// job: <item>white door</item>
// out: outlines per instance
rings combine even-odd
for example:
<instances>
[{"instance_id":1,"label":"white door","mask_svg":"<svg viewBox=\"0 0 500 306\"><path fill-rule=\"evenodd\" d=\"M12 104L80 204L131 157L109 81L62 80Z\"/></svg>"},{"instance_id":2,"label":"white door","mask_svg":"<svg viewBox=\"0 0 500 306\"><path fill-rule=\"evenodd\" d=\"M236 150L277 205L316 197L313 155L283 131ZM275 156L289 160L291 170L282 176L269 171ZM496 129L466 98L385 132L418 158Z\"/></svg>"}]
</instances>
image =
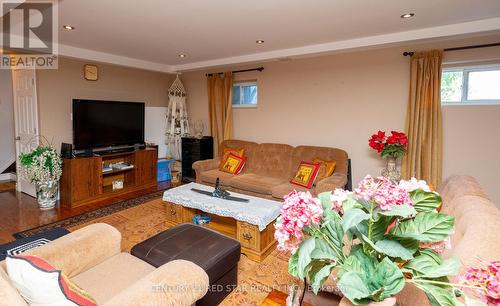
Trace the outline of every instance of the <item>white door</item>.
<instances>
[{"instance_id":1,"label":"white door","mask_svg":"<svg viewBox=\"0 0 500 306\"><path fill-rule=\"evenodd\" d=\"M38 122L38 109L36 83L36 73L35 69L12 69L14 107L16 144L16 156L30 151L38 146L39 142L38 131L39 131ZM36 195L35 186L26 180L23 180L21 175L19 175L20 171L18 161L17 178L17 190L35 197Z\"/></svg>"}]
</instances>

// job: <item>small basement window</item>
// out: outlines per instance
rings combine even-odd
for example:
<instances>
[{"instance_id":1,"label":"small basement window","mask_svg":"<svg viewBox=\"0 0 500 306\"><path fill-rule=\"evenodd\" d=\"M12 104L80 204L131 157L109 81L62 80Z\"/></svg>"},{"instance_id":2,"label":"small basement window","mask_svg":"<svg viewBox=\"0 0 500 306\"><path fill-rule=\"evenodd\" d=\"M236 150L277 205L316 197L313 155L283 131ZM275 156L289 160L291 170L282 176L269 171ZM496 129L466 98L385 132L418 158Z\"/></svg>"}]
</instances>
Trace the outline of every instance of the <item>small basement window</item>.
<instances>
[{"instance_id":1,"label":"small basement window","mask_svg":"<svg viewBox=\"0 0 500 306\"><path fill-rule=\"evenodd\" d=\"M258 95L258 90L257 81L242 81L238 82L233 82L233 90L232 105L234 108L257 107Z\"/></svg>"},{"instance_id":2,"label":"small basement window","mask_svg":"<svg viewBox=\"0 0 500 306\"><path fill-rule=\"evenodd\" d=\"M490 66L455 68L445 68L442 73L441 88L441 100L443 105L470 105L493 104L500 104L500 64L494 66Z\"/></svg>"}]
</instances>

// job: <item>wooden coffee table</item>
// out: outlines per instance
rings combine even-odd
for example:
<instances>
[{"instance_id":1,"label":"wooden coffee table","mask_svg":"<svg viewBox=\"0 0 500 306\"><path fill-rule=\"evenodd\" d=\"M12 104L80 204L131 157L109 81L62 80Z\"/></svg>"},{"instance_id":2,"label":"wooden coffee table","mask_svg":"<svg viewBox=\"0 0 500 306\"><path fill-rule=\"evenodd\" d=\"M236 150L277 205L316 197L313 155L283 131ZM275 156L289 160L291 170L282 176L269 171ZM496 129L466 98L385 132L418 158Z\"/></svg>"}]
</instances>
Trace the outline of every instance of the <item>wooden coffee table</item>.
<instances>
[{"instance_id":1,"label":"wooden coffee table","mask_svg":"<svg viewBox=\"0 0 500 306\"><path fill-rule=\"evenodd\" d=\"M260 262L275 249L276 243L274 236L274 221L278 216L282 204L280 202L232 193L235 197L245 197L250 202L241 202L221 199L194 192L191 188L209 190L214 188L194 183L167 190L164 194L163 200L166 206L167 214L167 224L172 225L184 223L191 223L193 216L200 214L211 216L211 222L202 225L241 242L241 252L253 261Z\"/></svg>"}]
</instances>

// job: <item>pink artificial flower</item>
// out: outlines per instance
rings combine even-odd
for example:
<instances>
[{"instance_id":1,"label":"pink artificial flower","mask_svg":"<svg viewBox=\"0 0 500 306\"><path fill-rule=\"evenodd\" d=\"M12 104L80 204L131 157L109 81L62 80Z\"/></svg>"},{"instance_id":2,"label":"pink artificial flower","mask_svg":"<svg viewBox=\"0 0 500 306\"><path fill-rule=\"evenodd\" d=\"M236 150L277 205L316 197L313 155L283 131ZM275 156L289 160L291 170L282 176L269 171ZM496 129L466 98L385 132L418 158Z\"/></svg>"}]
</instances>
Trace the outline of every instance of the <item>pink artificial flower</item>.
<instances>
[{"instance_id":1,"label":"pink artificial flower","mask_svg":"<svg viewBox=\"0 0 500 306\"><path fill-rule=\"evenodd\" d=\"M500 261L491 261L493 262L482 264L485 266L481 268L469 267L467 268L464 274L459 277L460 282L466 285L475 286L479 289L476 290L479 297L485 302L489 305L500 305Z\"/></svg>"},{"instance_id":2,"label":"pink artificial flower","mask_svg":"<svg viewBox=\"0 0 500 306\"><path fill-rule=\"evenodd\" d=\"M332 210L336 211L341 214L343 214L343 203L352 192L340 188L336 188L330 195L330 199L332 203Z\"/></svg>"},{"instance_id":3,"label":"pink artificial flower","mask_svg":"<svg viewBox=\"0 0 500 306\"><path fill-rule=\"evenodd\" d=\"M281 209L281 214L275 225L275 238L278 242L278 249L283 250L290 251L294 254L297 249L299 244L304 240L303 229L308 226L320 224L323 213L323 209L320 200L314 197L308 192L300 192L294 191L284 197L285 201Z\"/></svg>"},{"instance_id":4,"label":"pink artificial flower","mask_svg":"<svg viewBox=\"0 0 500 306\"><path fill-rule=\"evenodd\" d=\"M382 177L374 178L368 175L359 183L358 187L353 191L358 200L373 201L383 210L390 210L392 205L414 205L407 190L396 185L386 178Z\"/></svg>"}]
</instances>

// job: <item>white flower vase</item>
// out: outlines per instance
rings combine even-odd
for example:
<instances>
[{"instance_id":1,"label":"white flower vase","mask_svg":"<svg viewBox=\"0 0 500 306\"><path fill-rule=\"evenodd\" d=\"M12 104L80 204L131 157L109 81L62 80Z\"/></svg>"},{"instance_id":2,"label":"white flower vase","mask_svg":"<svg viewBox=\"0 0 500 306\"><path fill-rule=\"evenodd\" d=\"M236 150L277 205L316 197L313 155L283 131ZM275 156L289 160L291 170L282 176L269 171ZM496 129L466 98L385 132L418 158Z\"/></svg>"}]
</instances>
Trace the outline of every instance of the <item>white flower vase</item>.
<instances>
[{"instance_id":1,"label":"white flower vase","mask_svg":"<svg viewBox=\"0 0 500 306\"><path fill-rule=\"evenodd\" d=\"M58 194L59 186L59 181L53 181L49 181L41 183L36 183L36 189L37 201L41 210L46 210L54 208L56 204Z\"/></svg>"},{"instance_id":2,"label":"white flower vase","mask_svg":"<svg viewBox=\"0 0 500 306\"><path fill-rule=\"evenodd\" d=\"M381 172L382 176L386 177L387 178L393 182L397 184L401 179L401 174L397 164L398 159L399 158L391 156L387 156L389 157L386 157L386 166Z\"/></svg>"}]
</instances>

